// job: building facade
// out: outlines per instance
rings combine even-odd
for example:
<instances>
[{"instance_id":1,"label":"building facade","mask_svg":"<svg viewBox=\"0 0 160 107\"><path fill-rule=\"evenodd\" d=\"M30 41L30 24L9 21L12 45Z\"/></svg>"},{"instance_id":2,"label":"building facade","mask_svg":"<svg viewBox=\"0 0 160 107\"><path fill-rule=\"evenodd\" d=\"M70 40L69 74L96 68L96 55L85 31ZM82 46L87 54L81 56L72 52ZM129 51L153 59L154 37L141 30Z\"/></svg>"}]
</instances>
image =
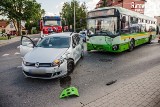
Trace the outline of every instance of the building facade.
<instances>
[{"instance_id":1,"label":"building facade","mask_svg":"<svg viewBox=\"0 0 160 107\"><path fill-rule=\"evenodd\" d=\"M14 26L13 22L9 22L8 20L0 20L0 34L4 29L5 33L10 34L10 32L16 31L17 27L16 25ZM22 32L23 31L25 31L25 27L21 25ZM16 28L15 29L15 27L16 27Z\"/></svg>"},{"instance_id":2,"label":"building facade","mask_svg":"<svg viewBox=\"0 0 160 107\"><path fill-rule=\"evenodd\" d=\"M158 19L157 20L157 24L159 27L160 29L160 16L155 16L154 18Z\"/></svg>"},{"instance_id":3,"label":"building facade","mask_svg":"<svg viewBox=\"0 0 160 107\"><path fill-rule=\"evenodd\" d=\"M130 10L138 12L142 14L144 14L145 4L146 1L144 0L107 0L106 5L107 7L116 6L122 7ZM103 6L103 0L101 0L97 3L96 8L98 8Z\"/></svg>"},{"instance_id":4,"label":"building facade","mask_svg":"<svg viewBox=\"0 0 160 107\"><path fill-rule=\"evenodd\" d=\"M5 20L0 20L0 31L1 33L4 29L5 31L5 29L9 22Z\"/></svg>"}]
</instances>

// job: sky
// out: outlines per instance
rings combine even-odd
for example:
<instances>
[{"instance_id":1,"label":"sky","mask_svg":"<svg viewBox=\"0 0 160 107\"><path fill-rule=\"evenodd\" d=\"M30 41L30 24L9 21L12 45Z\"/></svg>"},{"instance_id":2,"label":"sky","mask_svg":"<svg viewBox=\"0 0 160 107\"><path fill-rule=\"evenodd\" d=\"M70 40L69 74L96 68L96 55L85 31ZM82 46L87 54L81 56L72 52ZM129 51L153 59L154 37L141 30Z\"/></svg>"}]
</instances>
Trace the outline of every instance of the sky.
<instances>
[{"instance_id":1,"label":"sky","mask_svg":"<svg viewBox=\"0 0 160 107\"><path fill-rule=\"evenodd\" d=\"M59 13L61 10L64 2L69 2L72 0L36 0L37 2L41 4L42 8L45 9L46 13L46 15L59 15ZM145 4L145 15L153 17L156 16L160 16L160 0L147 0L147 2ZM94 9L99 0L79 0L79 2L86 2L86 3L88 10L90 10ZM0 16L0 19L5 17Z\"/></svg>"},{"instance_id":2,"label":"sky","mask_svg":"<svg viewBox=\"0 0 160 107\"><path fill-rule=\"evenodd\" d=\"M71 0L35 0L39 3L41 3L43 9L45 9L46 13L46 15L56 15L54 14L59 15L59 13L61 10L64 2L71 2ZM88 10L90 10L94 9L99 0L77 0L81 3L86 2L86 3Z\"/></svg>"},{"instance_id":3,"label":"sky","mask_svg":"<svg viewBox=\"0 0 160 107\"><path fill-rule=\"evenodd\" d=\"M43 9L45 9L46 13L46 15L59 15L59 13L61 10L64 2L68 2L68 1L70 2L71 0L37 0L38 3L41 3ZM160 16L160 11L159 13L160 9L160 0L147 0L147 2L145 4L145 15L153 17L156 16ZM88 10L90 10L94 9L99 0L78 0L81 2L86 2L86 3Z\"/></svg>"},{"instance_id":4,"label":"sky","mask_svg":"<svg viewBox=\"0 0 160 107\"><path fill-rule=\"evenodd\" d=\"M160 0L147 0L147 2L145 4L145 13L144 14L148 16L154 17L155 16L160 16Z\"/></svg>"}]
</instances>

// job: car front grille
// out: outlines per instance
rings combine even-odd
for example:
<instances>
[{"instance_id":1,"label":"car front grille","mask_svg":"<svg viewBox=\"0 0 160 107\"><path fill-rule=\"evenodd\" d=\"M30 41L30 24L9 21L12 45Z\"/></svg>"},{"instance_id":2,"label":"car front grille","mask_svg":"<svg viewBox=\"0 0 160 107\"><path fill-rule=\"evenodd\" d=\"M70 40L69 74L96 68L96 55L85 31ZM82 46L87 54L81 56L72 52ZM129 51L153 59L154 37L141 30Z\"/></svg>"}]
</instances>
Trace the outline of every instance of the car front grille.
<instances>
[{"instance_id":1,"label":"car front grille","mask_svg":"<svg viewBox=\"0 0 160 107\"><path fill-rule=\"evenodd\" d=\"M52 63L39 63L39 67L52 67ZM27 62L26 66L30 66L35 67L35 63L31 63Z\"/></svg>"},{"instance_id":2,"label":"car front grille","mask_svg":"<svg viewBox=\"0 0 160 107\"><path fill-rule=\"evenodd\" d=\"M27 76L36 77L49 78L52 76L52 73L39 74L35 74L23 71Z\"/></svg>"}]
</instances>

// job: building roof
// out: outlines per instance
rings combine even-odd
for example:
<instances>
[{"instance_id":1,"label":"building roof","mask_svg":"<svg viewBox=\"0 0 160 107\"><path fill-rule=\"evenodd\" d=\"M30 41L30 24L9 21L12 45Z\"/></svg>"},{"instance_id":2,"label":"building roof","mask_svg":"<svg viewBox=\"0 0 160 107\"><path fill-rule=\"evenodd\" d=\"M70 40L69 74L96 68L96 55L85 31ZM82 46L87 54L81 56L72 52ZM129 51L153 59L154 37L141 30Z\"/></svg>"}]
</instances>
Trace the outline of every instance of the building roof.
<instances>
[{"instance_id":1,"label":"building roof","mask_svg":"<svg viewBox=\"0 0 160 107\"><path fill-rule=\"evenodd\" d=\"M8 21L4 20L0 20L0 26L1 28L5 28L8 24Z\"/></svg>"},{"instance_id":2,"label":"building roof","mask_svg":"<svg viewBox=\"0 0 160 107\"><path fill-rule=\"evenodd\" d=\"M101 0L96 4L102 4L104 2Z\"/></svg>"}]
</instances>

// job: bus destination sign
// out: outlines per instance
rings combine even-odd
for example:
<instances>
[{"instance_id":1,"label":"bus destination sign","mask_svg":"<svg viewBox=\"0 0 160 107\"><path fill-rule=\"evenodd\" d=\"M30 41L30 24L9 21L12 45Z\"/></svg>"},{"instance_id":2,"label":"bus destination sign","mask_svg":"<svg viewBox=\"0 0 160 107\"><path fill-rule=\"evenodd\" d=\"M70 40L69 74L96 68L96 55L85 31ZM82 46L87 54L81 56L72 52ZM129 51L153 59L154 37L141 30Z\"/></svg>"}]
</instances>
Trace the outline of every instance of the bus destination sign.
<instances>
[{"instance_id":1,"label":"bus destination sign","mask_svg":"<svg viewBox=\"0 0 160 107\"><path fill-rule=\"evenodd\" d=\"M89 19L91 17L96 17L105 16L114 15L114 9L108 9L110 10L97 11L89 12L88 15Z\"/></svg>"}]
</instances>

